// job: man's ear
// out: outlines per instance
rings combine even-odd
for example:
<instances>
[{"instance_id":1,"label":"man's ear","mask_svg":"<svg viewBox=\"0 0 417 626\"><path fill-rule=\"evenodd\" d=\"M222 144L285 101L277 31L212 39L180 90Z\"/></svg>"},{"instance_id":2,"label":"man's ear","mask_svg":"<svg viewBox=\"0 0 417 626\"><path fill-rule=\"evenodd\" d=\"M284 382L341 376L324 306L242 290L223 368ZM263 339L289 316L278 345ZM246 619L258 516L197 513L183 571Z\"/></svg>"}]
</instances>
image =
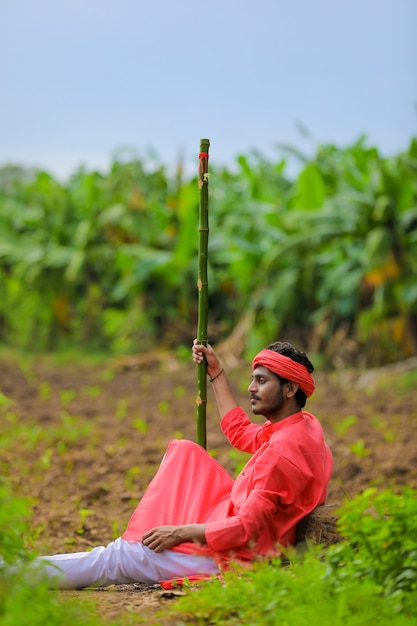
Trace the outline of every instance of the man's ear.
<instances>
[{"instance_id":1,"label":"man's ear","mask_svg":"<svg viewBox=\"0 0 417 626\"><path fill-rule=\"evenodd\" d=\"M287 398L293 398L299 388L299 384L293 381L289 381L287 384Z\"/></svg>"}]
</instances>

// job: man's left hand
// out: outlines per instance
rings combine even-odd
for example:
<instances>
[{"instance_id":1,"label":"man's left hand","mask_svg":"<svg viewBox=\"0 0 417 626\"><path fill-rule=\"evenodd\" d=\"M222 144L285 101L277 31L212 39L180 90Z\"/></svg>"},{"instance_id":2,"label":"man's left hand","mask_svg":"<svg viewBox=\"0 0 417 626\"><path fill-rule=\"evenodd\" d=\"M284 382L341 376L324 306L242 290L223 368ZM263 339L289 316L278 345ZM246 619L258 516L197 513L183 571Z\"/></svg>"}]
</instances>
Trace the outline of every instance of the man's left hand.
<instances>
[{"instance_id":1,"label":"man's left hand","mask_svg":"<svg viewBox=\"0 0 417 626\"><path fill-rule=\"evenodd\" d=\"M178 526L162 526L156 527L144 533L142 539L143 544L156 552L161 552L174 546L187 541L203 544L205 544L205 526L202 524L189 524Z\"/></svg>"}]
</instances>

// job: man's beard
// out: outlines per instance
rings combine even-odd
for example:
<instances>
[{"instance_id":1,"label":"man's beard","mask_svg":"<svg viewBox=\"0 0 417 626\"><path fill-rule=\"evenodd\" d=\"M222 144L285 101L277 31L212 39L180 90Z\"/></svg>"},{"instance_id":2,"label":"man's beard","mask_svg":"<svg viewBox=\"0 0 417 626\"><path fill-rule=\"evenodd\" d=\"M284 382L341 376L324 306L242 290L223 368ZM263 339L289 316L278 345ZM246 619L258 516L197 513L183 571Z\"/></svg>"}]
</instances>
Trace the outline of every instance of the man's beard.
<instances>
[{"instance_id":1,"label":"man's beard","mask_svg":"<svg viewBox=\"0 0 417 626\"><path fill-rule=\"evenodd\" d=\"M266 417L277 412L283 408L284 404L284 399L282 387L280 387L278 392L268 405L262 404L258 407L252 407L252 412L256 415L262 415ZM255 395L252 395L252 397L262 403L262 399Z\"/></svg>"}]
</instances>

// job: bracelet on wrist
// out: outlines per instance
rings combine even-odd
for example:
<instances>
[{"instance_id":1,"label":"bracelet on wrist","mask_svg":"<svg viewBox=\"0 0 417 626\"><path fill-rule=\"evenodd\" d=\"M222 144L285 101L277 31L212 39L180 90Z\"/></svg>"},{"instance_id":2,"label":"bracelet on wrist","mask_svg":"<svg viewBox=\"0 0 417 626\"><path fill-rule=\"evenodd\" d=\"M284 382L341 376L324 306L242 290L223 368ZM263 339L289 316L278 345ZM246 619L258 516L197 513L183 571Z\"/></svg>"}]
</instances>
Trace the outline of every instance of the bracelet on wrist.
<instances>
[{"instance_id":1,"label":"bracelet on wrist","mask_svg":"<svg viewBox=\"0 0 417 626\"><path fill-rule=\"evenodd\" d=\"M212 383L214 381L224 372L224 368L221 368L221 369L214 377L210 378L210 382Z\"/></svg>"}]
</instances>

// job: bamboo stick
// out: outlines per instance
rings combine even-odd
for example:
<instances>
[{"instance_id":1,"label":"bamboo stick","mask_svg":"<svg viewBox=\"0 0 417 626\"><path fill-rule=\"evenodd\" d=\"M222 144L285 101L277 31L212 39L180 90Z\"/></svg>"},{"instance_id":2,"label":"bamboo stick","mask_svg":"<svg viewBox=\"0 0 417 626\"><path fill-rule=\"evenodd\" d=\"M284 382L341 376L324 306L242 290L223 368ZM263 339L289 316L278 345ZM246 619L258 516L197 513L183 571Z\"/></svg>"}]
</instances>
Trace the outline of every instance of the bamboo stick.
<instances>
[{"instance_id":1,"label":"bamboo stick","mask_svg":"<svg viewBox=\"0 0 417 626\"><path fill-rule=\"evenodd\" d=\"M198 267L198 318L197 339L200 344L207 345L208 305L208 277L207 273L208 255L208 239L209 231L208 208L209 204L208 189L208 170L209 148L210 143L208 139L200 139L200 146L198 176L199 196L199 232ZM207 444L206 437L207 379L207 364L205 360L198 365L197 388L197 443L205 449Z\"/></svg>"}]
</instances>

